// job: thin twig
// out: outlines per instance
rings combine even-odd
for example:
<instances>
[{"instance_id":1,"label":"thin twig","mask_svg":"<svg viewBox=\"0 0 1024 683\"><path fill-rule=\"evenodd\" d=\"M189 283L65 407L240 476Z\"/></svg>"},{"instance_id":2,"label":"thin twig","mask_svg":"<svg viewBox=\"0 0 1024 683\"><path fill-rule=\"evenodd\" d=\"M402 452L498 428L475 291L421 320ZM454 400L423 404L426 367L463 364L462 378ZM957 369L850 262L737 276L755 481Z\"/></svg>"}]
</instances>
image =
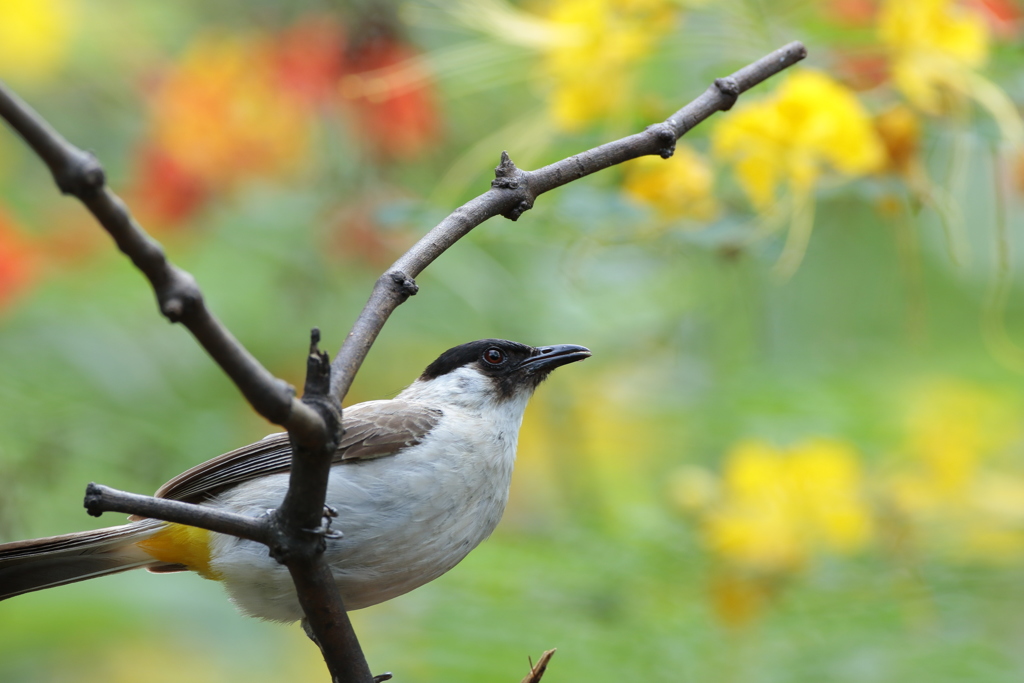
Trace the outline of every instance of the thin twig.
<instances>
[{"instance_id":1,"label":"thin twig","mask_svg":"<svg viewBox=\"0 0 1024 683\"><path fill-rule=\"evenodd\" d=\"M369 299L336 357L333 365L332 392L340 401L347 394L355 375L380 331L395 309L418 291L415 278L440 255L481 223L499 214L514 221L532 207L536 197L553 189L606 168L641 156L657 154L665 158L671 157L677 139L716 112L730 109L742 93L806 57L806 48L799 42L792 42L725 78L717 79L703 94L661 123L650 126L644 131L600 146L531 172L519 169L504 152L491 189L459 207L421 239L378 279Z\"/></svg>"},{"instance_id":2,"label":"thin twig","mask_svg":"<svg viewBox=\"0 0 1024 683\"><path fill-rule=\"evenodd\" d=\"M85 506L90 515L98 517L104 512L122 512L205 529L268 544L268 531L265 519L232 513L223 510L172 500L134 494L91 482L86 489Z\"/></svg>"},{"instance_id":3,"label":"thin twig","mask_svg":"<svg viewBox=\"0 0 1024 683\"><path fill-rule=\"evenodd\" d=\"M557 649L550 649L543 653L536 664L531 664L530 672L522 679L521 683L540 683L541 679L546 671L549 662L555 653Z\"/></svg>"}]
</instances>

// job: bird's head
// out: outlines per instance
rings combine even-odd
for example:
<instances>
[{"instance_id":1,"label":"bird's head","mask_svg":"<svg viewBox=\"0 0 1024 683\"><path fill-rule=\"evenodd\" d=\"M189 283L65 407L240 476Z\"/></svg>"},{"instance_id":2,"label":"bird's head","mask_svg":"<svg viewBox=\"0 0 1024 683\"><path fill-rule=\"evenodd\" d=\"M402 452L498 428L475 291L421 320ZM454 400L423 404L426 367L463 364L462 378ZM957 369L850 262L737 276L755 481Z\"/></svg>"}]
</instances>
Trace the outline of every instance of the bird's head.
<instances>
[{"instance_id":1,"label":"bird's head","mask_svg":"<svg viewBox=\"0 0 1024 683\"><path fill-rule=\"evenodd\" d=\"M558 345L535 347L511 341L496 339L484 339L456 346L446 351L427 367L415 383L403 393L432 394L439 399L469 405L479 404L482 408L485 404L519 403L523 405L542 381L557 367L587 358L592 354L586 347L575 345Z\"/></svg>"}]
</instances>

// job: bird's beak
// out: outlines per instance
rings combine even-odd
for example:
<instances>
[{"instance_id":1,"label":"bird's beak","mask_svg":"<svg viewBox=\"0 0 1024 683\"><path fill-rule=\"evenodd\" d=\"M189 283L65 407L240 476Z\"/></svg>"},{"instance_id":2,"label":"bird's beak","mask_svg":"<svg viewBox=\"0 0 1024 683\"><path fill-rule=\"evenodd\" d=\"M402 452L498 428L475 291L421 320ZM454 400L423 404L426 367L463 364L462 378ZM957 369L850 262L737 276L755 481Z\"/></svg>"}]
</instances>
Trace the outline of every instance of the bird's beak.
<instances>
[{"instance_id":1,"label":"bird's beak","mask_svg":"<svg viewBox=\"0 0 1024 683\"><path fill-rule=\"evenodd\" d=\"M541 347L537 349L539 353L523 361L520 367L530 374L540 371L548 372L560 366L582 360L591 356L590 350L582 346L566 344Z\"/></svg>"}]
</instances>

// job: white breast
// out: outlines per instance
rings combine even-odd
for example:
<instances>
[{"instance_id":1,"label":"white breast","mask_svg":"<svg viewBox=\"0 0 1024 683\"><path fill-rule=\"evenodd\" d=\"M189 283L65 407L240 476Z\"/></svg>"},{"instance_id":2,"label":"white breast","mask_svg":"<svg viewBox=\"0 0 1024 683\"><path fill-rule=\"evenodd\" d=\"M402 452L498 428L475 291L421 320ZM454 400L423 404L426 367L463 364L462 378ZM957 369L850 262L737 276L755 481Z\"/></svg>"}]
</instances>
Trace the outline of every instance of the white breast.
<instances>
[{"instance_id":1,"label":"white breast","mask_svg":"<svg viewBox=\"0 0 1024 683\"><path fill-rule=\"evenodd\" d=\"M443 405L444 418L419 445L383 459L335 464L329 481L327 502L340 513L332 526L344 534L341 540L327 540L327 555L347 609L359 609L393 598L428 582L451 569L494 530L504 511L515 457L516 441L527 398L494 404L477 385L478 373L460 377L457 371L445 376L462 387L437 387L437 381L413 384L397 398L404 400L428 400L429 406ZM216 534L212 543L211 569L219 574L234 601L248 614L277 621L296 621L302 616L288 571L270 558L264 545ZM279 504L287 487L287 475L280 474L244 483L222 495L216 503L243 513L258 514ZM457 399L441 405L432 394L440 390Z\"/></svg>"}]
</instances>

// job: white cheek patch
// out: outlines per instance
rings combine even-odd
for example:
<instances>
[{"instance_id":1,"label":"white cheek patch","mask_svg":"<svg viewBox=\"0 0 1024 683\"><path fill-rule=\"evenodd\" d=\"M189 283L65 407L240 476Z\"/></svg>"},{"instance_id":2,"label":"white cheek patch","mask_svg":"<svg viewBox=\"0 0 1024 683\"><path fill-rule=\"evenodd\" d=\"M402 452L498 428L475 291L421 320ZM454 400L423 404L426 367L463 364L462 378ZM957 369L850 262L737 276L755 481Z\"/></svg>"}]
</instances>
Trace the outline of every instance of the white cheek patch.
<instances>
[{"instance_id":1,"label":"white cheek patch","mask_svg":"<svg viewBox=\"0 0 1024 683\"><path fill-rule=\"evenodd\" d=\"M420 401L433 405L457 405L467 410L480 411L494 405L496 400L493 381L474 368L465 366L428 381L418 380L403 391L398 397L404 400Z\"/></svg>"}]
</instances>

